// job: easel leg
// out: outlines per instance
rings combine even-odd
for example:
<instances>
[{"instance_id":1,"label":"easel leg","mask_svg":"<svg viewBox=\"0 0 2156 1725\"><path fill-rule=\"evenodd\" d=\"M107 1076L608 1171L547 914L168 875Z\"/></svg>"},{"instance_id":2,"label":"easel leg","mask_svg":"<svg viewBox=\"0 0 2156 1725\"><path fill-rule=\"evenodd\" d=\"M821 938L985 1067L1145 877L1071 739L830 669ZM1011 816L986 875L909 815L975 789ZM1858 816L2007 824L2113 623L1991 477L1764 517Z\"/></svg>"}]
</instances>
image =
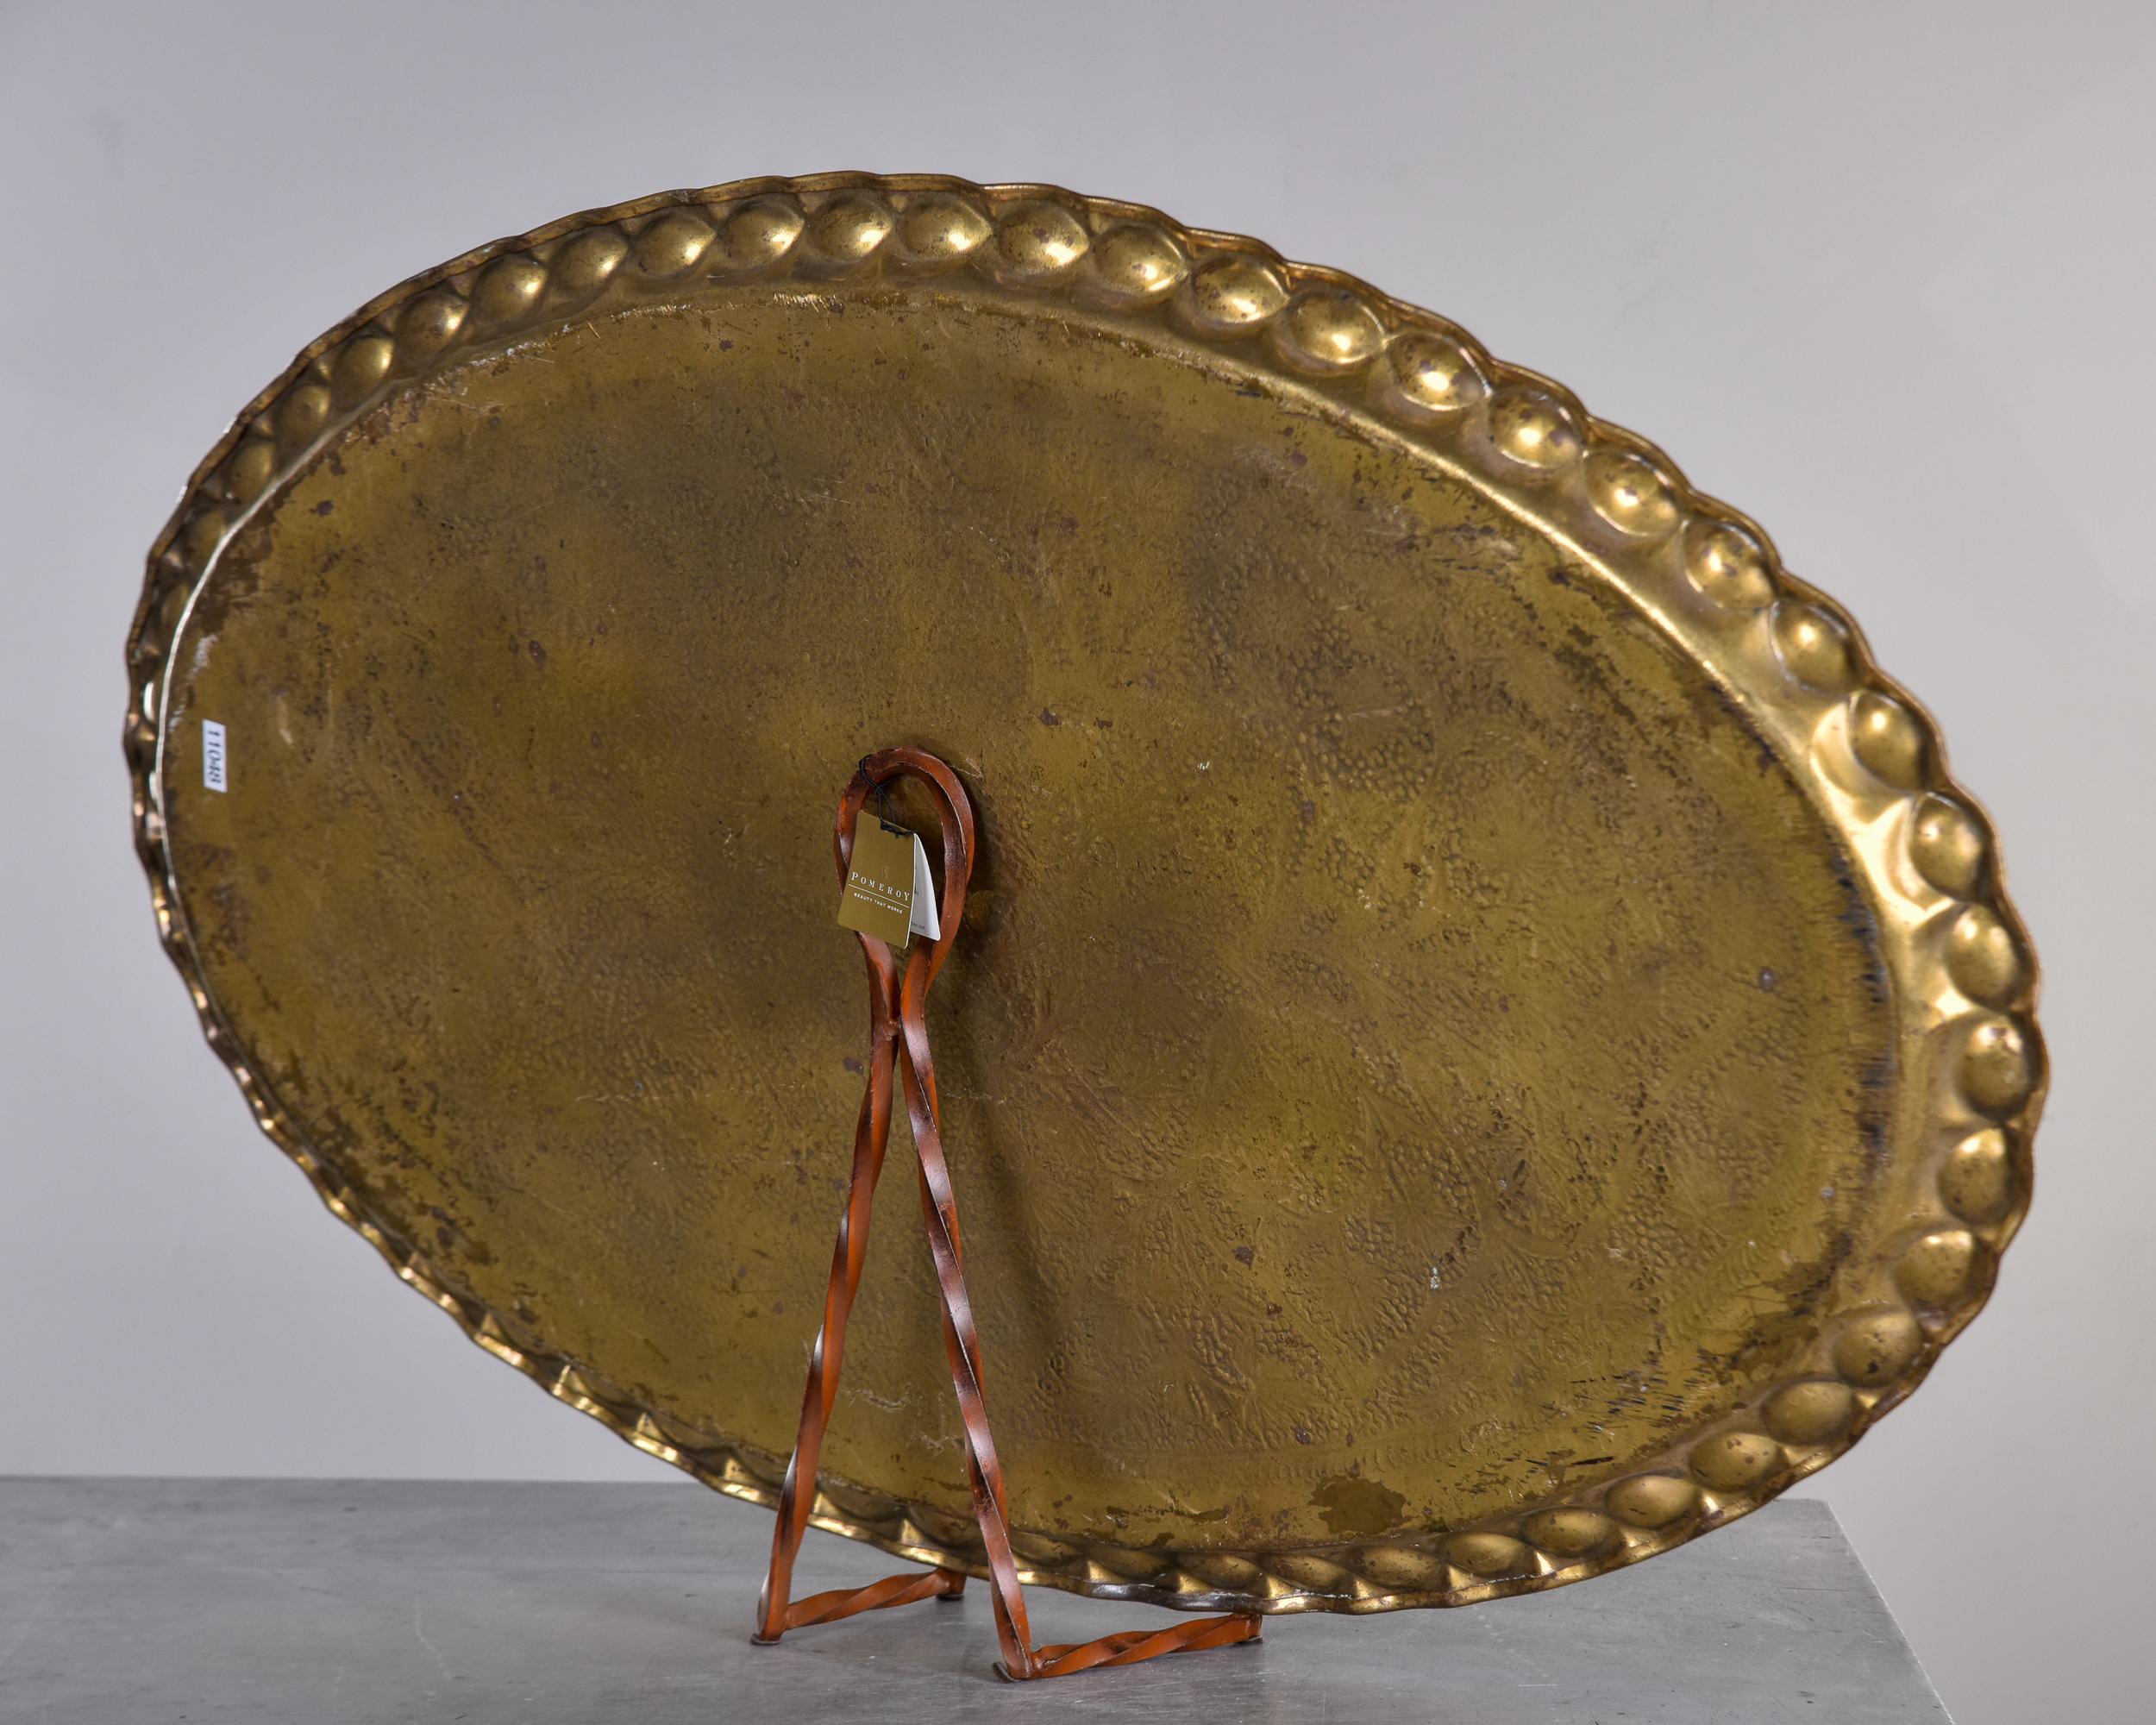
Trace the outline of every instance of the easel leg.
<instances>
[{"instance_id":1,"label":"easel leg","mask_svg":"<svg viewBox=\"0 0 2156 1725\"><path fill-rule=\"evenodd\" d=\"M846 1205L836 1241L822 1326L811 1359L797 1445L782 1485L771 1559L759 1605L754 1645L772 1645L787 1630L928 1598L951 1599L962 1596L966 1578L962 1571L938 1570L888 1578L863 1588L822 1592L796 1602L789 1599L793 1564L812 1509L821 1439L834 1406L848 1321L865 1260L873 1197L887 1147L896 1043L893 1007L896 980L886 950L881 967L871 955L872 1017L869 1071L859 1120Z\"/></svg>"}]
</instances>

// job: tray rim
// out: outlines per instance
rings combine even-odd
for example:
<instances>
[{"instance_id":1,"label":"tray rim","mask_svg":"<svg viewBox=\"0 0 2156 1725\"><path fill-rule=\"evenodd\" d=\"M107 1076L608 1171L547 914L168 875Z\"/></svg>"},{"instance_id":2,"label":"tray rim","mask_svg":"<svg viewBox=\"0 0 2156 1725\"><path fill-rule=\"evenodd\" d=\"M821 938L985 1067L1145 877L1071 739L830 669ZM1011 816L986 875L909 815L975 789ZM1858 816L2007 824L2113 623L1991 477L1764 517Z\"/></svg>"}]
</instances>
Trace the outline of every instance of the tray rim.
<instances>
[{"instance_id":1,"label":"tray rim","mask_svg":"<svg viewBox=\"0 0 2156 1725\"><path fill-rule=\"evenodd\" d=\"M885 271L901 280L969 273L1007 296L1059 299L1110 315L1171 319L1176 336L1233 348L1286 383L1326 389L1595 564L1675 549L1694 605L1767 617L1780 670L1844 718L1840 750L1865 783L1906 805L1900 858L1955 921L1923 974L1893 978L1955 1027L1950 1098L1996 1138L2005 1197L1972 1215L1934 1170L1934 1215L1900 1238L1899 1300L1839 1314L1838 1369L1770 1383L1730 1417L1627 1473L1462 1527L1283 1551L1169 1552L1018 1532L1025 1582L1186 1609L1352 1612L1466 1604L1564 1584L1628 1566L1749 1513L1839 1455L1913 1390L1990 1296L1999 1256L2027 1216L2032 1141L2047 1086L2034 948L2009 900L1989 818L1949 772L1937 725L1917 700L1877 669L1859 629L1838 605L1783 568L1771 537L1749 517L1695 490L1657 445L1590 415L1561 384L1494 357L1457 325L1337 270L1289 261L1257 240L1181 224L1154 209L1033 183L984 185L950 176L842 173L744 179L588 210L465 252L379 294L308 345L241 411L196 469L151 549L127 646L130 700L124 735L136 844L166 950L189 988L206 1039L228 1066L262 1130L305 1174L325 1205L484 1348L641 1449L732 1496L773 1506L786 1458L674 1428L569 1358L524 1345L495 1314L439 1276L422 1248L382 1226L282 1110L216 1005L190 946L158 808L166 667L190 606L233 531L360 409L459 353L589 305L618 279L659 289L710 259L718 279L843 285ZM824 1477L811 1524L918 1561L985 1575L969 1519Z\"/></svg>"}]
</instances>

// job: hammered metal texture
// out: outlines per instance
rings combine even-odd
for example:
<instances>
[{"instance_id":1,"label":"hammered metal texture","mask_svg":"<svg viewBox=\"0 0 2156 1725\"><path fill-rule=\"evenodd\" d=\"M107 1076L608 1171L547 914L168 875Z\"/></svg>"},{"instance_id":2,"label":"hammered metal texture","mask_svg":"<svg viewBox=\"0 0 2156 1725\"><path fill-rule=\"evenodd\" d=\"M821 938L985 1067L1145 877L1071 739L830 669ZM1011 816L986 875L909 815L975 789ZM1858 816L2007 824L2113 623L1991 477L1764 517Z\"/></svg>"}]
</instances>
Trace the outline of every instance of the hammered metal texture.
<instances>
[{"instance_id":1,"label":"hammered metal texture","mask_svg":"<svg viewBox=\"0 0 2156 1725\"><path fill-rule=\"evenodd\" d=\"M1917 704L1875 670L1855 626L1658 451L1434 317L1242 240L1050 188L844 175L662 195L494 243L385 293L306 350L212 451L154 549L128 654L137 837L166 944L260 1123L344 1219L488 1349L649 1452L740 1497L773 1501L843 1166L855 988L823 894L821 811L855 754L915 741L957 764L987 824L974 944L942 991L951 1136L1027 1581L1188 1608L1356 1611L1467 1603L1601 1574L1738 1516L1834 1457L1915 1385L1981 1303L2025 1206L2043 1075L2033 953L2003 892L1992 837ZM921 1263L869 1289L814 1521L911 1557L979 1567ZM227 793L202 788L191 721L241 713Z\"/></svg>"}]
</instances>

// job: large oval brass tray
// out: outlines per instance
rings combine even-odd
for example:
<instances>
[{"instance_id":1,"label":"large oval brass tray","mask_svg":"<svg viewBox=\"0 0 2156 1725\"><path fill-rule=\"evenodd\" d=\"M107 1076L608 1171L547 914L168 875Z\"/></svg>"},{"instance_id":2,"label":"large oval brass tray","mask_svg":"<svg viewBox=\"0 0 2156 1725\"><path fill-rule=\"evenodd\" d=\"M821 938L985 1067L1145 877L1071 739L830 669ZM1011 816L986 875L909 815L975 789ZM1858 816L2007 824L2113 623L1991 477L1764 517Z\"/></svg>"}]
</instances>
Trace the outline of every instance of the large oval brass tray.
<instances>
[{"instance_id":1,"label":"large oval brass tray","mask_svg":"<svg viewBox=\"0 0 2156 1725\"><path fill-rule=\"evenodd\" d=\"M308 348L210 453L154 552L129 655L139 839L169 947L264 1128L408 1281L552 1393L726 1493L768 1502L791 1442L856 1106L865 1010L855 944L833 925L829 811L860 756L913 743L958 766L984 821L979 889L933 1019L995 1419L1031 1581L1171 1604L1351 1611L1470 1602L1601 1573L1731 1520L1835 1456L1915 1384L1981 1302L2023 1208L2041 1075L2031 961L1983 816L1949 778L1932 724L1750 521L1693 491L1663 455L1431 315L1246 241L1052 189L841 175L658 196L482 248L376 298ZM977 1553L913 1194L888 1181L816 1514L831 1529L943 1564Z\"/></svg>"}]
</instances>

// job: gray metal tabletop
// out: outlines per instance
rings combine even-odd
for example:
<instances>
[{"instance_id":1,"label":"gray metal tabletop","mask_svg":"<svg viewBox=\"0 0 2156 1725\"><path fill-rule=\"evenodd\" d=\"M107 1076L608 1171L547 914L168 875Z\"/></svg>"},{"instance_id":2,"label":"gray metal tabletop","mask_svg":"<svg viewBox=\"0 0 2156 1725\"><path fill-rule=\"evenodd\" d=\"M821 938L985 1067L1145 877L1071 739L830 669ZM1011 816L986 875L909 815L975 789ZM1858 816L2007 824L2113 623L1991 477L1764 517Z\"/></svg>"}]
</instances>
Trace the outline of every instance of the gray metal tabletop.
<instances>
[{"instance_id":1,"label":"gray metal tabletop","mask_svg":"<svg viewBox=\"0 0 2156 1725\"><path fill-rule=\"evenodd\" d=\"M1947 1716L1826 1504L1786 1499L1711 1537L1591 1584L1461 1610L1269 1619L1263 1642L1021 1686L1000 1682L985 1587L955 1605L917 1605L793 1633L769 1649L747 1640L773 1524L768 1513L681 1485L73 1478L0 1480L0 1720L63 1725L279 1725L444 1721L484 1725L830 1721L1103 1721L1184 1715L1287 1724L1457 1720L1480 1725L1745 1725L1944 1722ZM1173 1621L1173 1613L1030 1590L1037 1637L1061 1641ZM858 1583L904 1566L876 1551L827 1536L803 1547L796 1591Z\"/></svg>"}]
</instances>

